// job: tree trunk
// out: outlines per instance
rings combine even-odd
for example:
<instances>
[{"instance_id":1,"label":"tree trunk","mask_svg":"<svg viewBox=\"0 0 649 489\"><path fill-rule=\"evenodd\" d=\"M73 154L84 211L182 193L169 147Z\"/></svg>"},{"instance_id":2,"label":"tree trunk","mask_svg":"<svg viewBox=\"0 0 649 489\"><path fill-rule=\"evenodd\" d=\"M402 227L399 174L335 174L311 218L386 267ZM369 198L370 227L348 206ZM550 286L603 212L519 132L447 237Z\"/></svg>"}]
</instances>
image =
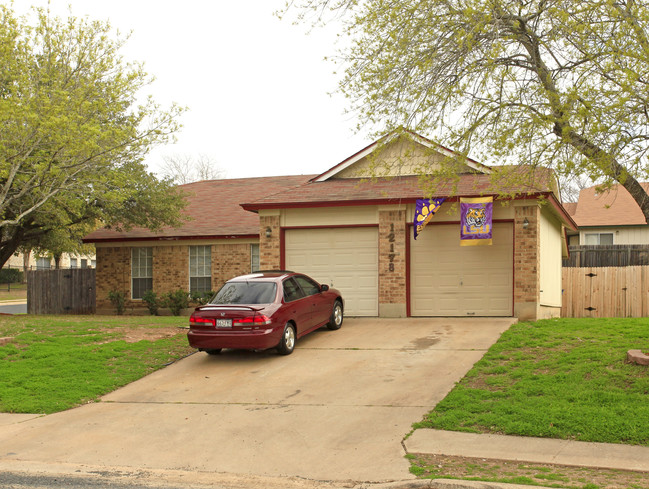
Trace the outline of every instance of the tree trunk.
<instances>
[{"instance_id":1,"label":"tree trunk","mask_svg":"<svg viewBox=\"0 0 649 489\"><path fill-rule=\"evenodd\" d=\"M20 229L14 231L12 235L3 239L0 245L0 269L7 262L16 251L20 245L23 239L24 235L24 230Z\"/></svg>"},{"instance_id":2,"label":"tree trunk","mask_svg":"<svg viewBox=\"0 0 649 489\"><path fill-rule=\"evenodd\" d=\"M25 279L27 277L27 273L29 269L29 265L31 254L31 249L23 251L23 267L24 275Z\"/></svg>"}]
</instances>

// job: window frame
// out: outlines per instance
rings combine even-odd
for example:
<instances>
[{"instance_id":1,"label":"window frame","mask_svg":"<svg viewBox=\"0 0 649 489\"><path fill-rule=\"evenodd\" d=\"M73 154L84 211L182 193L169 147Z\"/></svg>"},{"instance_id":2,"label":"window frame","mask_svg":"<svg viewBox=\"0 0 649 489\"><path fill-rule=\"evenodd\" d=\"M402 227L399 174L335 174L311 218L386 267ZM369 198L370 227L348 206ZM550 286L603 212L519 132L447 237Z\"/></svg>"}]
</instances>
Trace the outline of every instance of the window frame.
<instances>
[{"instance_id":1,"label":"window frame","mask_svg":"<svg viewBox=\"0 0 649 489\"><path fill-rule=\"evenodd\" d=\"M610 232L584 232L584 245L589 246L600 246L602 245L601 241L602 235L609 236L611 237L611 243L605 243L604 245L614 245L614 234L616 233ZM596 237L597 243L593 244L588 244L587 242L589 237Z\"/></svg>"},{"instance_id":2,"label":"window frame","mask_svg":"<svg viewBox=\"0 0 649 489\"><path fill-rule=\"evenodd\" d=\"M145 293L149 290L153 290L153 247L133 247L131 250L131 300L142 300ZM135 280L141 281L145 281L145 287L149 287L143 289L140 281L137 286ZM136 288L138 291L138 295L142 296L136 296ZM142 252L146 255L142 258ZM142 266L142 261L144 260L144 266Z\"/></svg>"},{"instance_id":3,"label":"window frame","mask_svg":"<svg viewBox=\"0 0 649 489\"><path fill-rule=\"evenodd\" d=\"M211 267L212 245L190 245L188 248L189 288L190 294L194 292L208 292L212 290L212 274ZM199 259L202 259L202 263L198 263ZM203 284L199 286L195 285L198 283Z\"/></svg>"},{"instance_id":4,"label":"window frame","mask_svg":"<svg viewBox=\"0 0 649 489\"><path fill-rule=\"evenodd\" d=\"M250 272L257 272L260 268L260 247L258 243L250 243Z\"/></svg>"}]
</instances>

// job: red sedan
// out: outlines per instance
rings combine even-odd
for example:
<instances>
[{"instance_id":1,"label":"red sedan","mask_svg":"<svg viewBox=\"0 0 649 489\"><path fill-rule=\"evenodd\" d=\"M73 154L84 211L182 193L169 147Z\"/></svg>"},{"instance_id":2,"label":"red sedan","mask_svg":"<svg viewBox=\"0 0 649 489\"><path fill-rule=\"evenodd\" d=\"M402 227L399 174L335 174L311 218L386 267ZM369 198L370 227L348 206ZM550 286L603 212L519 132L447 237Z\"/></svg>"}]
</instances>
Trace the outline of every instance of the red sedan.
<instances>
[{"instance_id":1,"label":"red sedan","mask_svg":"<svg viewBox=\"0 0 649 489\"><path fill-rule=\"evenodd\" d=\"M287 271L265 271L237 277L226 282L209 304L197 307L191 317L188 338L190 346L211 354L217 354L224 348L263 350L275 347L280 354L287 355L293 352L297 339L325 325L333 331L342 327L344 303L340 292L324 284L320 284L306 275Z\"/></svg>"}]
</instances>

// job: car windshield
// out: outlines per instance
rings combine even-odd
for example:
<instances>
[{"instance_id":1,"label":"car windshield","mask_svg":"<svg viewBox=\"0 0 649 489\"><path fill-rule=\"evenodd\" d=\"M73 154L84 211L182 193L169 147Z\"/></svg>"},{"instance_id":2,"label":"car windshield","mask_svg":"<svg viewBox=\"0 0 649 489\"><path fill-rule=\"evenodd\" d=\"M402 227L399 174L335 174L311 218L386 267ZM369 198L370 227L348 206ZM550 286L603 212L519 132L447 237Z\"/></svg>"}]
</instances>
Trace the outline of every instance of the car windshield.
<instances>
[{"instance_id":1,"label":"car windshield","mask_svg":"<svg viewBox=\"0 0 649 489\"><path fill-rule=\"evenodd\" d=\"M274 302L276 290L276 284L272 282L228 282L222 287L210 303L213 304L265 304Z\"/></svg>"}]
</instances>

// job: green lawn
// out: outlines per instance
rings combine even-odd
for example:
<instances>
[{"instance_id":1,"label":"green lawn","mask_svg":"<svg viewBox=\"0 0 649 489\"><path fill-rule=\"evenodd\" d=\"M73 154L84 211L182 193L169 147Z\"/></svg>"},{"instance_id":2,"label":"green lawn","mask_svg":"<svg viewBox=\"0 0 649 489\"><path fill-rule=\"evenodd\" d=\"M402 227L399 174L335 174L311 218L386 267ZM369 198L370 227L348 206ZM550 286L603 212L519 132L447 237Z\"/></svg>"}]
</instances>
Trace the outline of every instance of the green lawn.
<instances>
[{"instance_id":1,"label":"green lawn","mask_svg":"<svg viewBox=\"0 0 649 489\"><path fill-rule=\"evenodd\" d=\"M0 284L0 301L15 300L26 300L27 296L27 288L26 284Z\"/></svg>"},{"instance_id":2,"label":"green lawn","mask_svg":"<svg viewBox=\"0 0 649 489\"><path fill-rule=\"evenodd\" d=\"M448 395L415 428L425 428L580 440L586 441L649 445L649 367L625 363L628 349L649 350L649 318L634 319L556 319L514 324Z\"/></svg>"},{"instance_id":3,"label":"green lawn","mask_svg":"<svg viewBox=\"0 0 649 489\"><path fill-rule=\"evenodd\" d=\"M71 316L0 316L0 337L14 337L14 342L0 347L0 412L17 413L52 413L97 400L101 396L142 377L192 352L187 343L186 334L187 317Z\"/></svg>"}]
</instances>

